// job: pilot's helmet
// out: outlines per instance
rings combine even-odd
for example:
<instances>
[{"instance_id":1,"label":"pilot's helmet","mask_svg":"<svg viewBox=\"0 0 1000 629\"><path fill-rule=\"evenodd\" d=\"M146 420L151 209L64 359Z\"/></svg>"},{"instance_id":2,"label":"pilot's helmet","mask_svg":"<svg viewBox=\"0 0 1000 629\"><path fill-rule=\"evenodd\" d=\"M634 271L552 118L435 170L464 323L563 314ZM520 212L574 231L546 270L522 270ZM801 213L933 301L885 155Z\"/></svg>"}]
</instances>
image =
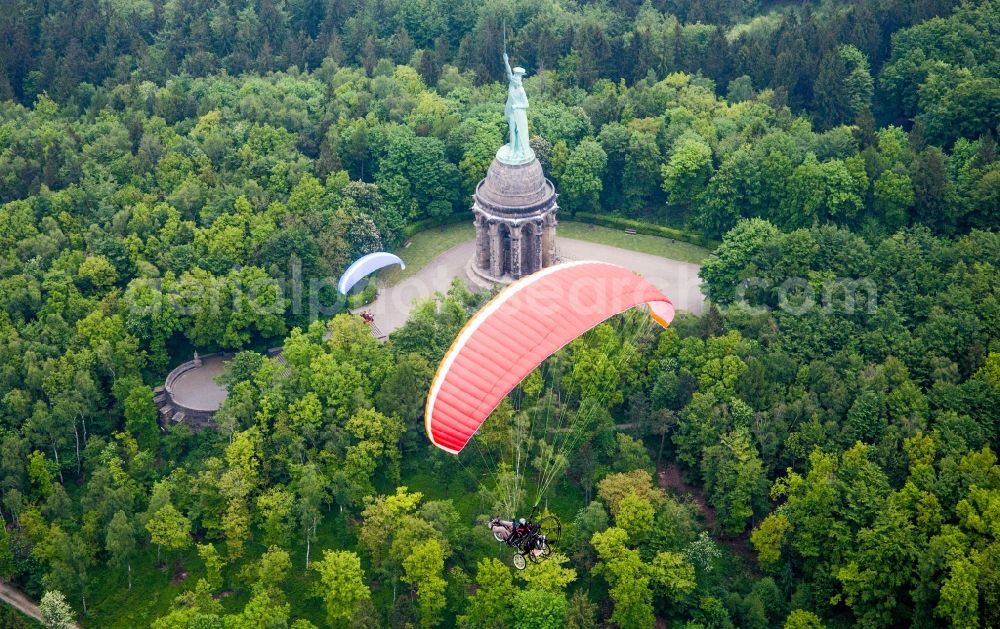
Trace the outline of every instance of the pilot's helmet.
<instances>
[{"instance_id":1,"label":"pilot's helmet","mask_svg":"<svg viewBox=\"0 0 1000 629\"><path fill-rule=\"evenodd\" d=\"M519 524L521 525L525 525L526 523L525 517L524 519L523 517L519 519Z\"/></svg>"}]
</instances>

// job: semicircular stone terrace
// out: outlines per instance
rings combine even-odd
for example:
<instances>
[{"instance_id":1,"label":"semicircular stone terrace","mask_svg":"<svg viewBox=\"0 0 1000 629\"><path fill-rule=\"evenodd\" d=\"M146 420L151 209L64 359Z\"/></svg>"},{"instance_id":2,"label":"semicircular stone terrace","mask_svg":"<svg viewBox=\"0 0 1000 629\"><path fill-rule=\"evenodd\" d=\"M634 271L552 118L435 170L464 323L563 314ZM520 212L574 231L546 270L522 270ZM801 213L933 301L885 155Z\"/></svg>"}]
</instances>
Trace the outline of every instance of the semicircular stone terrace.
<instances>
[{"instance_id":1,"label":"semicircular stone terrace","mask_svg":"<svg viewBox=\"0 0 1000 629\"><path fill-rule=\"evenodd\" d=\"M213 417L227 397L226 387L215 380L224 373L226 363L233 358L233 352L221 352L203 355L195 354L194 358L175 367L168 375L163 386L154 389L154 401L157 407L161 425L168 426L184 423L196 431L212 425ZM268 349L268 356L280 358L281 348Z\"/></svg>"},{"instance_id":2,"label":"semicircular stone terrace","mask_svg":"<svg viewBox=\"0 0 1000 629\"><path fill-rule=\"evenodd\" d=\"M166 426L183 423L196 430L203 428L211 422L212 418L225 399L227 393L225 387L215 381L217 377L223 374L226 362L232 357L232 353L216 353L200 356L196 353L194 358L179 365L169 373L163 386L156 389L154 399L158 409L161 424Z\"/></svg>"}]
</instances>

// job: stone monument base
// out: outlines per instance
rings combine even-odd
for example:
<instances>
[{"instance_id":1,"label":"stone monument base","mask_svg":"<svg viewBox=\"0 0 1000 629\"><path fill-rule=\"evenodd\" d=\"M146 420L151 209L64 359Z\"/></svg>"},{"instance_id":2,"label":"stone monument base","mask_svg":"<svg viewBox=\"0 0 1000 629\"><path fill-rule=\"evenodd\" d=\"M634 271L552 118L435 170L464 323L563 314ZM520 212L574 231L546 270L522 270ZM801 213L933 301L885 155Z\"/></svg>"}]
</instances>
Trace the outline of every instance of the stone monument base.
<instances>
[{"instance_id":1,"label":"stone monument base","mask_svg":"<svg viewBox=\"0 0 1000 629\"><path fill-rule=\"evenodd\" d=\"M476 266L476 259L474 255L465 265L465 273L468 287L474 292L486 291L490 291L497 287L502 288L518 280L508 274L498 277L494 276ZM558 257L555 262L557 264L566 261L563 257Z\"/></svg>"},{"instance_id":2,"label":"stone monument base","mask_svg":"<svg viewBox=\"0 0 1000 629\"><path fill-rule=\"evenodd\" d=\"M505 164L513 166L528 164L535 160L535 155L533 151L529 146L522 155L514 155L512 151L509 143L502 146L497 152L495 157L499 161Z\"/></svg>"},{"instance_id":3,"label":"stone monument base","mask_svg":"<svg viewBox=\"0 0 1000 629\"><path fill-rule=\"evenodd\" d=\"M490 291L499 286L501 288L515 281L513 277L507 275L496 277L477 267L475 255L465 264L465 271L467 282L471 290L475 292L486 291Z\"/></svg>"}]
</instances>

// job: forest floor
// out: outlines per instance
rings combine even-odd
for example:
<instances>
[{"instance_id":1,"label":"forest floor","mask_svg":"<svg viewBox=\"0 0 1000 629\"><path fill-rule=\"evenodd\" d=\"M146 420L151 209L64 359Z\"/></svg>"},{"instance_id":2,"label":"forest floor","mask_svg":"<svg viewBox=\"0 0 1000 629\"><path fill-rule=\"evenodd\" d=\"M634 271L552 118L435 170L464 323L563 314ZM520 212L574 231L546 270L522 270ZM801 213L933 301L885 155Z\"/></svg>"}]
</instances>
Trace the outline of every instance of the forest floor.
<instances>
[{"instance_id":1,"label":"forest floor","mask_svg":"<svg viewBox=\"0 0 1000 629\"><path fill-rule=\"evenodd\" d=\"M675 463L669 463L659 469L657 473L659 486L663 489L671 491L679 496L689 497L696 505L706 527L711 530L715 528L716 518L716 513L714 508L708 504L700 489L685 482L681 474L679 466Z\"/></svg>"},{"instance_id":2,"label":"forest floor","mask_svg":"<svg viewBox=\"0 0 1000 629\"><path fill-rule=\"evenodd\" d=\"M753 562L756 556L750 546L748 534L744 533L734 538L719 534L716 530L716 511L707 501L701 489L685 482L681 474L679 466L674 462L661 466L657 473L658 483L662 489L670 491L679 496L686 496L694 503L704 521L705 527L712 533L715 540L724 545L741 558Z\"/></svg>"}]
</instances>

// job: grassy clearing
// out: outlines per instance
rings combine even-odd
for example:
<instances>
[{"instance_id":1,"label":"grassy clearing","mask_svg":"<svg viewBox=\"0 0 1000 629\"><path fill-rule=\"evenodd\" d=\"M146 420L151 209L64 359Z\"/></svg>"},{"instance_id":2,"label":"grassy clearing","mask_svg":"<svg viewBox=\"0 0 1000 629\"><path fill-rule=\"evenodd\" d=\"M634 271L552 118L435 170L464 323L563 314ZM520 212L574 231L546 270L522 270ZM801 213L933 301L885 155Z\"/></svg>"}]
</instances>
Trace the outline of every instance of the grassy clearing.
<instances>
[{"instance_id":1,"label":"grassy clearing","mask_svg":"<svg viewBox=\"0 0 1000 629\"><path fill-rule=\"evenodd\" d=\"M678 240L643 234L630 235L621 230L612 229L594 225L569 221L560 221L558 228L558 236L562 237L608 245L670 259L700 264L709 256L709 250L697 245Z\"/></svg>"},{"instance_id":2,"label":"grassy clearing","mask_svg":"<svg viewBox=\"0 0 1000 629\"><path fill-rule=\"evenodd\" d=\"M471 214L468 222L459 223L432 228L416 234L410 240L410 245L395 252L407 265L406 270L401 270L397 267L392 267L379 274L385 286L392 286L417 273L436 257L451 248L476 236Z\"/></svg>"},{"instance_id":3,"label":"grassy clearing","mask_svg":"<svg viewBox=\"0 0 1000 629\"><path fill-rule=\"evenodd\" d=\"M193 546L181 553L164 551L163 558L167 568L161 569L156 566L156 547L151 545L137 555L132 564L133 574L133 591L128 593L125 573L104 568L89 571L92 578L88 617L81 619L83 626L97 626L122 629L149 625L152 620L167 613L174 598L185 590L193 587L198 578L204 577L204 569ZM173 567L178 564L183 567L189 576L179 583L172 583Z\"/></svg>"}]
</instances>

